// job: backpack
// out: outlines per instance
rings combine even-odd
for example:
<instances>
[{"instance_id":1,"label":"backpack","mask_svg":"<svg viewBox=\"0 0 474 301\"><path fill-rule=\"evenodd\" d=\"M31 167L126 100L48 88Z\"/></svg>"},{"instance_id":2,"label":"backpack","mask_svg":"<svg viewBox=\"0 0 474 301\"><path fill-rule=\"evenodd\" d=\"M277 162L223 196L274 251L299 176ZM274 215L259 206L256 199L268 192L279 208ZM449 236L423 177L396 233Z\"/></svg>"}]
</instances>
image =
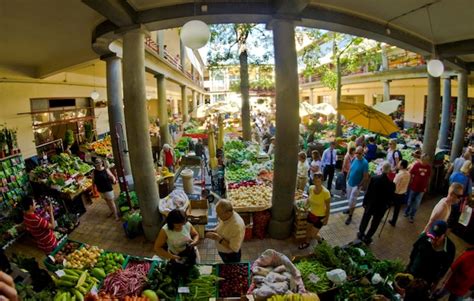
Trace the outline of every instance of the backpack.
<instances>
[{"instance_id":1,"label":"backpack","mask_svg":"<svg viewBox=\"0 0 474 301\"><path fill-rule=\"evenodd\" d=\"M398 153L399 162L403 160L403 157L401 152L397 149L398 150L395 150L392 154L393 161L396 162L395 158L395 154Z\"/></svg>"}]
</instances>

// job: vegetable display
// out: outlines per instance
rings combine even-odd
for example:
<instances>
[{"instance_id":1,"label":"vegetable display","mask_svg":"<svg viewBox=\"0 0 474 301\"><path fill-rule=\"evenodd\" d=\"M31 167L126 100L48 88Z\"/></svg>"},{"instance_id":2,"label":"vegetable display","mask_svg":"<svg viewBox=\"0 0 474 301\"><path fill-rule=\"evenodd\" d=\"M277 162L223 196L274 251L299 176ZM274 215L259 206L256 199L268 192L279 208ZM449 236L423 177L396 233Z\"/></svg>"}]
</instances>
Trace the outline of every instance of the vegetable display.
<instances>
[{"instance_id":1,"label":"vegetable display","mask_svg":"<svg viewBox=\"0 0 474 301\"><path fill-rule=\"evenodd\" d=\"M324 292L330 289L332 285L326 274L327 269L318 262L316 261L303 260L294 264L300 272L306 289L310 292L319 293Z\"/></svg>"},{"instance_id":2,"label":"vegetable display","mask_svg":"<svg viewBox=\"0 0 474 301\"><path fill-rule=\"evenodd\" d=\"M245 295L249 287L248 283L249 273L248 268L248 264L234 263L236 264L227 264L219 265L219 277L224 279L218 283L219 289L219 297L223 298L232 297L240 297L241 295Z\"/></svg>"},{"instance_id":3,"label":"vegetable display","mask_svg":"<svg viewBox=\"0 0 474 301\"><path fill-rule=\"evenodd\" d=\"M179 284L179 277L174 277L171 265L168 263L159 263L152 272L149 278L147 287L155 292L161 300L175 300L177 293L177 288Z\"/></svg>"},{"instance_id":4,"label":"vegetable display","mask_svg":"<svg viewBox=\"0 0 474 301\"><path fill-rule=\"evenodd\" d=\"M80 244L76 242L67 242L54 256L55 262L62 264L64 260L68 255L72 253L79 248Z\"/></svg>"},{"instance_id":5,"label":"vegetable display","mask_svg":"<svg viewBox=\"0 0 474 301\"><path fill-rule=\"evenodd\" d=\"M274 295L266 300L269 301L320 301L319 297L315 294L308 293L306 294L296 294L278 295Z\"/></svg>"},{"instance_id":6,"label":"vegetable display","mask_svg":"<svg viewBox=\"0 0 474 301\"><path fill-rule=\"evenodd\" d=\"M187 286L189 289L190 293L182 298L182 300L187 301L197 300L198 301L206 301L211 298L215 298L217 294L217 290L216 286L218 281L222 279L214 275L202 275L188 283Z\"/></svg>"},{"instance_id":7,"label":"vegetable display","mask_svg":"<svg viewBox=\"0 0 474 301\"><path fill-rule=\"evenodd\" d=\"M99 283L99 280L89 274L88 271L82 271L71 269L63 269L64 275L58 278L52 278L57 288L56 294L53 300L84 300L84 296L96 285Z\"/></svg>"},{"instance_id":8,"label":"vegetable display","mask_svg":"<svg viewBox=\"0 0 474 301\"><path fill-rule=\"evenodd\" d=\"M118 253L103 253L98 259L96 264L95 267L101 269L106 273L104 274L109 274L118 270L121 269L123 264L125 260L125 258L122 254ZM102 277L100 278L106 278L104 277L106 276Z\"/></svg>"},{"instance_id":9,"label":"vegetable display","mask_svg":"<svg viewBox=\"0 0 474 301\"><path fill-rule=\"evenodd\" d=\"M100 292L110 294L118 298L124 298L127 296L140 296L146 284L147 278L147 274L150 268L150 262L139 262L131 261L127 266L126 270L119 270L107 276L104 281Z\"/></svg>"},{"instance_id":10,"label":"vegetable display","mask_svg":"<svg viewBox=\"0 0 474 301\"><path fill-rule=\"evenodd\" d=\"M257 185L253 186L245 186L239 187L235 189L229 189L227 192L227 197L232 203L235 208L259 207L263 207L267 208L271 206L272 188L268 186L264 185Z\"/></svg>"}]
</instances>

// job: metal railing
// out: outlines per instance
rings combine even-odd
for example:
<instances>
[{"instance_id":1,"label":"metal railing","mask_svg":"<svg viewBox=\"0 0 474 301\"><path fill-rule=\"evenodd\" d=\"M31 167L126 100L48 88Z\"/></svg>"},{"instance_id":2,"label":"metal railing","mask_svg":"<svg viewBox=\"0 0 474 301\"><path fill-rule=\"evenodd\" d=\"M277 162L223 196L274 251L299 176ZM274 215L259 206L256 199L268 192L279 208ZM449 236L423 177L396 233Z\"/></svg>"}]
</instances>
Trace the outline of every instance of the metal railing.
<instances>
[{"instance_id":1,"label":"metal railing","mask_svg":"<svg viewBox=\"0 0 474 301\"><path fill-rule=\"evenodd\" d=\"M169 63L184 74L187 78L193 81L199 85L201 85L201 81L200 81L194 77L191 73L185 70L180 61L179 56L179 55L174 56L174 58L165 48L162 57ZM159 47L157 43L152 40L151 38L147 37L145 40L145 45L151 50L155 52L159 55L160 55Z\"/></svg>"}]
</instances>

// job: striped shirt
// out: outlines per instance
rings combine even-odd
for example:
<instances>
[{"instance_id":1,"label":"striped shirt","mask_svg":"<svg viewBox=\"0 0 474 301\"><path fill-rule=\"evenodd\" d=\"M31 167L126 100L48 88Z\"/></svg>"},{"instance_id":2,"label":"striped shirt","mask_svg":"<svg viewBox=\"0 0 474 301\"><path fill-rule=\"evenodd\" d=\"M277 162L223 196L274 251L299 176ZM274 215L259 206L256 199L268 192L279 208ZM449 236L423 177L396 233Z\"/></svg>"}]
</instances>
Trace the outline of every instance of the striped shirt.
<instances>
[{"instance_id":1,"label":"striped shirt","mask_svg":"<svg viewBox=\"0 0 474 301\"><path fill-rule=\"evenodd\" d=\"M33 237L36 241L39 248L49 254L57 245L57 241L52 230L49 227L49 222L45 219L40 217L33 213L31 214L24 214L24 220L23 222L28 232L30 232Z\"/></svg>"}]
</instances>

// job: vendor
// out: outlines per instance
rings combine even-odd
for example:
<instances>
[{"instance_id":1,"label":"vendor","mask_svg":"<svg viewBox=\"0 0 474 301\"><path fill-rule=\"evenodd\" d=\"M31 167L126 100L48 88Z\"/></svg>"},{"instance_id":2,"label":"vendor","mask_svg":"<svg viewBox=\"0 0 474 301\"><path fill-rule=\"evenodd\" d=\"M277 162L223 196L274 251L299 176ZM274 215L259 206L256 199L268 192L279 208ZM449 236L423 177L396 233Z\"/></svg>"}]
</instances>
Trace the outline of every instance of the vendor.
<instances>
[{"instance_id":1,"label":"vendor","mask_svg":"<svg viewBox=\"0 0 474 301\"><path fill-rule=\"evenodd\" d=\"M194 253L194 260L192 253L199 240L199 235L195 228L187 221L184 212L178 209L173 209L168 215L166 219L166 224L162 227L154 244L154 249L158 256L164 259L167 259L175 261L182 261L185 256L189 263L195 264L196 260L196 253ZM167 249L165 249L165 244L167 245Z\"/></svg>"},{"instance_id":2,"label":"vendor","mask_svg":"<svg viewBox=\"0 0 474 301\"><path fill-rule=\"evenodd\" d=\"M164 167L167 167L170 172L174 172L174 168L175 160L174 150L172 148L169 144L164 144L159 156L160 160L160 165Z\"/></svg>"},{"instance_id":3,"label":"vendor","mask_svg":"<svg viewBox=\"0 0 474 301\"><path fill-rule=\"evenodd\" d=\"M24 220L23 222L28 232L32 235L38 246L42 250L47 254L53 251L57 245L57 241L53 231L55 224L53 208L51 205L48 209L50 217L49 221L39 216L35 213L36 207L36 203L33 199L29 197L25 197L22 201L22 205L24 212Z\"/></svg>"},{"instance_id":4,"label":"vendor","mask_svg":"<svg viewBox=\"0 0 474 301\"><path fill-rule=\"evenodd\" d=\"M220 200L216 205L216 212L219 219L219 223L215 229L206 233L206 237L215 241L218 252L223 262L228 263L240 262L241 258L241 247L245 234L245 223L238 213L235 212L231 203L226 200Z\"/></svg>"}]
</instances>

